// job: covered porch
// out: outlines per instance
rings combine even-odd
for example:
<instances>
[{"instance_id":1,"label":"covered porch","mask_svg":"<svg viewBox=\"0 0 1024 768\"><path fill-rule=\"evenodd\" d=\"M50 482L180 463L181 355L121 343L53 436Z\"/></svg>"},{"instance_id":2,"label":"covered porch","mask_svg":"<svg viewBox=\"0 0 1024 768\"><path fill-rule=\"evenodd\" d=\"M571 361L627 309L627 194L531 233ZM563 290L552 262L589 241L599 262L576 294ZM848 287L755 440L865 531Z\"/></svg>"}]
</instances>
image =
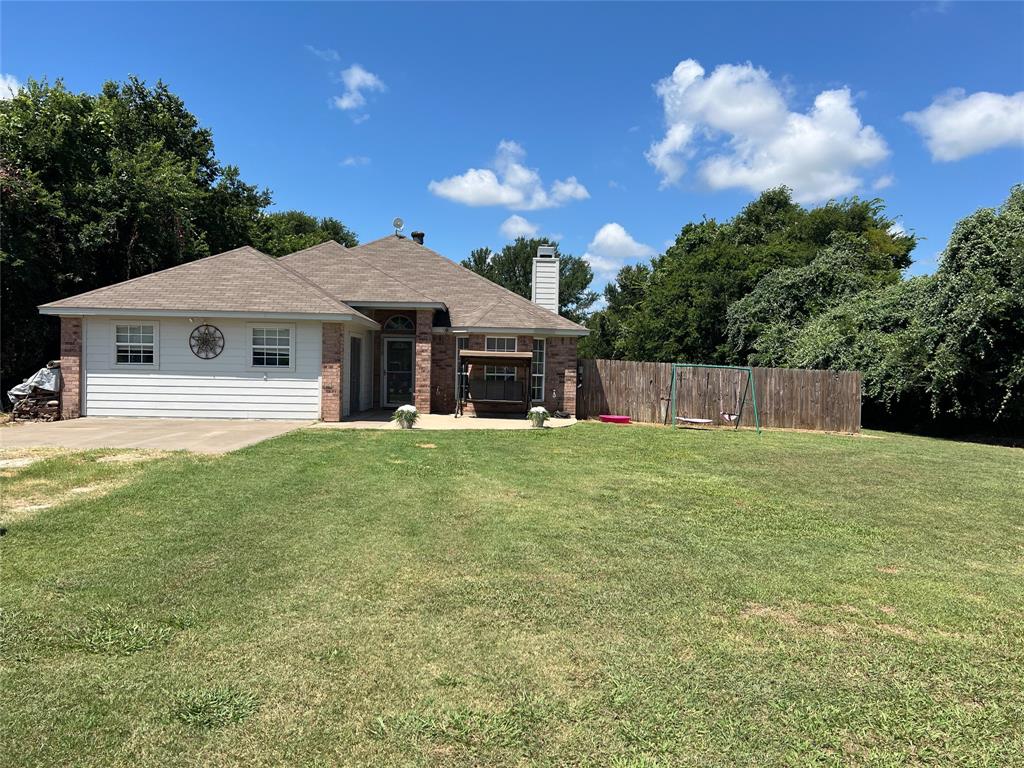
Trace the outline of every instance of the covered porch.
<instances>
[{"instance_id":1,"label":"covered porch","mask_svg":"<svg viewBox=\"0 0 1024 768\"><path fill-rule=\"evenodd\" d=\"M533 428L525 413L506 416L481 416L470 418L457 418L452 414L421 413L414 430L418 431L437 430L507 430L529 429ZM339 422L319 422L310 425L310 429L399 429L398 425L391 421L393 410L372 410L355 414ZM560 428L570 426L576 423L576 418L549 418L543 428Z\"/></svg>"}]
</instances>

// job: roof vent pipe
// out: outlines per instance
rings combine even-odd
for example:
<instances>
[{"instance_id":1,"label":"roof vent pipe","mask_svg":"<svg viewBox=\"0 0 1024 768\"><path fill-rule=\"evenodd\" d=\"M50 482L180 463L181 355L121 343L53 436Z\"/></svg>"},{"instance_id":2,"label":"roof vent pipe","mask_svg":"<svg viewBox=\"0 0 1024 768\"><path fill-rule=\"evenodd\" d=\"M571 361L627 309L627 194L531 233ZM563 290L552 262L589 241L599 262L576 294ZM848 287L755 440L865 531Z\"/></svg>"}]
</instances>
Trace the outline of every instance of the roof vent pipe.
<instances>
[{"instance_id":1,"label":"roof vent pipe","mask_svg":"<svg viewBox=\"0 0 1024 768\"><path fill-rule=\"evenodd\" d=\"M412 238L417 244L423 245L424 243L425 233L421 231L415 231L410 234Z\"/></svg>"},{"instance_id":2,"label":"roof vent pipe","mask_svg":"<svg viewBox=\"0 0 1024 768\"><path fill-rule=\"evenodd\" d=\"M532 301L538 305L557 314L559 310L559 259L553 246L538 246L537 255L533 260L532 275Z\"/></svg>"}]
</instances>

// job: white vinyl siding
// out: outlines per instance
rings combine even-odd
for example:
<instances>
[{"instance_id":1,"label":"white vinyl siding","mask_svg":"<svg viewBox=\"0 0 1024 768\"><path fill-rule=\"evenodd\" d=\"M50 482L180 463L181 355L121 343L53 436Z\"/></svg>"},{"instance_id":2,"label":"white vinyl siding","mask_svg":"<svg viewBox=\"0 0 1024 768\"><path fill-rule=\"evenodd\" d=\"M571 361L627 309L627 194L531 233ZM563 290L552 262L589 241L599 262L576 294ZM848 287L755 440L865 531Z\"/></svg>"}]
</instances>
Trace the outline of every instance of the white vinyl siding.
<instances>
[{"instance_id":1,"label":"white vinyl siding","mask_svg":"<svg viewBox=\"0 0 1024 768\"><path fill-rule=\"evenodd\" d=\"M200 360L189 349L189 335L201 319L161 318L155 341L159 366L123 366L115 363L115 326L126 322L94 316L85 320L84 415L213 418L318 419L320 414L320 392L321 324L318 320L289 323L291 358L289 368L252 368L252 327L284 327L284 324L259 324L237 319L206 319L222 331L226 341L221 355L211 360Z\"/></svg>"},{"instance_id":2,"label":"white vinyl siding","mask_svg":"<svg viewBox=\"0 0 1024 768\"><path fill-rule=\"evenodd\" d=\"M485 351L512 352L517 351L517 337L485 337ZM500 380L513 381L516 377L516 371L515 367L505 366L491 366L485 366L485 379L490 380Z\"/></svg>"}]
</instances>

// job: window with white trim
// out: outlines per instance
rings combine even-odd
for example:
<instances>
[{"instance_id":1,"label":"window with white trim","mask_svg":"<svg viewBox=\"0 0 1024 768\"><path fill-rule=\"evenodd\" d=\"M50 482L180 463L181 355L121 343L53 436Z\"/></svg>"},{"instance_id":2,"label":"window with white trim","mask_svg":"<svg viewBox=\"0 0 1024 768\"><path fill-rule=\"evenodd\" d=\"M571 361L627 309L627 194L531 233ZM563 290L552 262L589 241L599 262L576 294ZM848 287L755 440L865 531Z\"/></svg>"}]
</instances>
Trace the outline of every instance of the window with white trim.
<instances>
[{"instance_id":1,"label":"window with white trim","mask_svg":"<svg viewBox=\"0 0 1024 768\"><path fill-rule=\"evenodd\" d=\"M115 324L115 359L116 365L130 365L151 366L156 364L156 324Z\"/></svg>"},{"instance_id":2,"label":"window with white trim","mask_svg":"<svg viewBox=\"0 0 1024 768\"><path fill-rule=\"evenodd\" d=\"M511 337L486 337L485 342L485 351L510 352L517 352L517 338L513 336ZM515 367L505 366L491 366L489 365L485 367L485 380L515 381L516 371Z\"/></svg>"},{"instance_id":3,"label":"window with white trim","mask_svg":"<svg viewBox=\"0 0 1024 768\"><path fill-rule=\"evenodd\" d=\"M543 338L533 338L533 354L531 366L531 401L538 402L544 400L545 364L546 360L546 340Z\"/></svg>"},{"instance_id":4,"label":"window with white trim","mask_svg":"<svg viewBox=\"0 0 1024 768\"><path fill-rule=\"evenodd\" d=\"M395 315L388 318L384 324L383 329L386 332L408 332L415 331L415 323L408 317L404 315Z\"/></svg>"},{"instance_id":5,"label":"window with white trim","mask_svg":"<svg viewBox=\"0 0 1024 768\"><path fill-rule=\"evenodd\" d=\"M464 398L468 385L468 364L464 362L460 361L459 369L457 373L458 397L460 399ZM457 349L464 350L468 349L469 338L465 336L457 337Z\"/></svg>"},{"instance_id":6,"label":"window with white trim","mask_svg":"<svg viewBox=\"0 0 1024 768\"><path fill-rule=\"evenodd\" d=\"M251 366L262 368L289 368L292 364L292 329L288 327L252 326L251 331Z\"/></svg>"}]
</instances>

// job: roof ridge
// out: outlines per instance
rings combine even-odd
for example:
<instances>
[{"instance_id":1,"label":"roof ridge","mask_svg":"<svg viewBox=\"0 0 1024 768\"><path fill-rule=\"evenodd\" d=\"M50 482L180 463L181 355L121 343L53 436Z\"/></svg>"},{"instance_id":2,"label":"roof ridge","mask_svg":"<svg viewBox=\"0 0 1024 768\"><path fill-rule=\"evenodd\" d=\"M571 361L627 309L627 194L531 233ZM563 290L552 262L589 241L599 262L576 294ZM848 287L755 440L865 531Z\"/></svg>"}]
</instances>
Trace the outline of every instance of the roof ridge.
<instances>
[{"instance_id":1,"label":"roof ridge","mask_svg":"<svg viewBox=\"0 0 1024 768\"><path fill-rule=\"evenodd\" d=\"M266 255L249 245L243 245L232 249L178 264L131 278L126 280L92 289L83 293L74 295L66 298L84 298L98 292L107 290L116 286L120 287L155 275L165 273L206 261L215 259L247 249L261 255ZM43 306L60 301L64 301L67 299L58 299L38 306Z\"/></svg>"},{"instance_id":2,"label":"roof ridge","mask_svg":"<svg viewBox=\"0 0 1024 768\"><path fill-rule=\"evenodd\" d=\"M432 303L445 303L440 302L411 285L400 278L383 269L361 254L357 253L358 249L364 245L368 245L378 242L387 238L388 236L384 237L366 244L360 244L352 248L349 248L332 239L316 245L292 253L282 257L282 259L290 258L315 249L331 242L336 244L349 254L352 255L363 264L372 268L391 279L407 288Z\"/></svg>"},{"instance_id":3,"label":"roof ridge","mask_svg":"<svg viewBox=\"0 0 1024 768\"><path fill-rule=\"evenodd\" d=\"M477 279L485 282L488 286L504 292L513 297L521 303L550 314L577 325L579 324L562 316L558 312L554 312L501 285L466 267L460 263L455 262L447 257L423 245L416 244L425 251L439 259L467 273ZM489 305L488 310L500 301L496 299L493 304Z\"/></svg>"},{"instance_id":4,"label":"roof ridge","mask_svg":"<svg viewBox=\"0 0 1024 768\"><path fill-rule=\"evenodd\" d=\"M304 284L312 289L345 311L355 312L361 316L367 317L330 294L305 277L288 266L280 262L279 258L270 256L257 249L253 248L256 253L273 263L279 269L298 279L300 283Z\"/></svg>"}]
</instances>

